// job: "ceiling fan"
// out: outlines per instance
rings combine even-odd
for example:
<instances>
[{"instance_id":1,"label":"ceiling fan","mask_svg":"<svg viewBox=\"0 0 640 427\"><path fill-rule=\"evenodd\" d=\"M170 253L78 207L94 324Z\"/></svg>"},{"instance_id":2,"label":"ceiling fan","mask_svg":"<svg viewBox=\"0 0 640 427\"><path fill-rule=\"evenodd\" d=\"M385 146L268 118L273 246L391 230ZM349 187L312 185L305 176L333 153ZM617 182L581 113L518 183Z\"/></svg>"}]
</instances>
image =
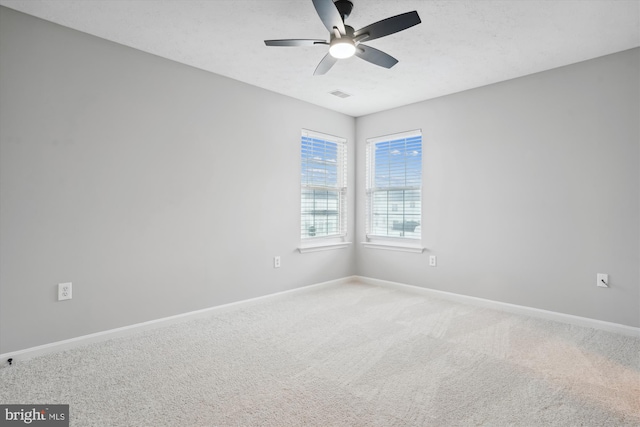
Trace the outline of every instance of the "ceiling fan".
<instances>
[{"instance_id":1,"label":"ceiling fan","mask_svg":"<svg viewBox=\"0 0 640 427\"><path fill-rule=\"evenodd\" d=\"M317 13L330 34L330 41L319 39L299 39L265 40L266 46L304 46L329 45L329 51L321 61L315 70L313 75L323 75L340 59L348 58L354 55L376 65L386 68L392 68L399 60L381 51L360 43L383 37L406 29L421 23L420 19L416 11L409 12L391 17L374 23L355 31L352 27L344 24L344 20L349 16L353 8L353 2L346 0L312 0Z\"/></svg>"}]
</instances>

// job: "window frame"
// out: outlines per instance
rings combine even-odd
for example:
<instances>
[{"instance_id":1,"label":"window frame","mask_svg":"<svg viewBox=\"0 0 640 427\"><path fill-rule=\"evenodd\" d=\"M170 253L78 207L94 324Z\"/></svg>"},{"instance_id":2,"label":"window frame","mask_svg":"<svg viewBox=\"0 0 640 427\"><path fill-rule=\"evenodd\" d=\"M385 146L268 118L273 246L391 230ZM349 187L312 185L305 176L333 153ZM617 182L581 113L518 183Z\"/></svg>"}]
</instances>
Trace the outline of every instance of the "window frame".
<instances>
[{"instance_id":1,"label":"window frame","mask_svg":"<svg viewBox=\"0 0 640 427\"><path fill-rule=\"evenodd\" d=\"M372 248L387 249L420 253L425 249L421 247L423 235L422 236L423 214L422 206L423 198L423 137L421 128L409 131L402 132L366 139L366 158L365 162L366 174L366 212L365 231L366 241L362 243L367 247ZM376 149L378 144L416 137L420 136L420 164L418 185L406 185L406 168L405 171L405 185L376 187ZM420 199L415 201L419 208L419 221L420 230L418 236L409 236L382 234L376 234L374 228L374 198L376 194L384 193L388 194L392 191L402 191L404 196L404 191L417 191ZM406 231L404 218L401 232ZM403 206L402 211L404 216L405 207ZM408 161L404 161L405 169Z\"/></svg>"},{"instance_id":2,"label":"window frame","mask_svg":"<svg viewBox=\"0 0 640 427\"><path fill-rule=\"evenodd\" d=\"M342 137L305 129L302 129L300 143L301 168L300 173L300 201L299 224L298 232L301 243L300 252L343 248L349 243L343 243L347 235L347 196L348 192L347 175L347 139ZM337 227L336 232L330 234L315 236L305 236L304 231L305 201L304 196L306 191L318 191L337 192ZM305 138L321 141L327 143L336 144L336 185L318 185L310 182L305 175L305 170L308 166L305 156ZM327 159L317 159L321 162Z\"/></svg>"}]
</instances>

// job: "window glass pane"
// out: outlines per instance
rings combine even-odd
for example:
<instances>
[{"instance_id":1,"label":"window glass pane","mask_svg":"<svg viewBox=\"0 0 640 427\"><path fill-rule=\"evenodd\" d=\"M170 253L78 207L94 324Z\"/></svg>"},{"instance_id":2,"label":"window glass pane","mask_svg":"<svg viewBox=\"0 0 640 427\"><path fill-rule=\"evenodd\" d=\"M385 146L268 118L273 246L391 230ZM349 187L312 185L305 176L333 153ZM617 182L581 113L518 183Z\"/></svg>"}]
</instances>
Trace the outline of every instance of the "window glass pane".
<instances>
[{"instance_id":1,"label":"window glass pane","mask_svg":"<svg viewBox=\"0 0 640 427\"><path fill-rule=\"evenodd\" d=\"M368 203L368 234L382 236L406 238L420 238L421 209L422 161L422 136L414 132L410 135L390 136L384 139L376 138L375 142L370 142L368 146Z\"/></svg>"},{"instance_id":2,"label":"window glass pane","mask_svg":"<svg viewBox=\"0 0 640 427\"><path fill-rule=\"evenodd\" d=\"M301 197L301 238L308 238L343 235L346 230L346 190L344 186L346 169L346 156L345 141L341 142L328 135L326 139L319 135L309 136L303 131L301 143L301 182L302 186Z\"/></svg>"}]
</instances>

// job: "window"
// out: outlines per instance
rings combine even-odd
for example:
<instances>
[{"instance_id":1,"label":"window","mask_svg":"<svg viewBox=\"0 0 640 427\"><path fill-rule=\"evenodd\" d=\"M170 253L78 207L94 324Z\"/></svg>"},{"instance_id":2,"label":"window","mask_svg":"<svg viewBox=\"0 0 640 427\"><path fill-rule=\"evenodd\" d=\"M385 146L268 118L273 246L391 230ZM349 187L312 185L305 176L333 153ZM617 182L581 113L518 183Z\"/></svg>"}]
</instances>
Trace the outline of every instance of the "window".
<instances>
[{"instance_id":1,"label":"window","mask_svg":"<svg viewBox=\"0 0 640 427\"><path fill-rule=\"evenodd\" d=\"M301 156L302 160L301 177L301 239L309 239L327 237L340 237L346 235L346 140L338 137L303 130L301 141Z\"/></svg>"},{"instance_id":2,"label":"window","mask_svg":"<svg viewBox=\"0 0 640 427\"><path fill-rule=\"evenodd\" d=\"M421 197L422 175L422 132L418 130L366 140L367 142L367 238L378 237L405 239L421 239Z\"/></svg>"}]
</instances>

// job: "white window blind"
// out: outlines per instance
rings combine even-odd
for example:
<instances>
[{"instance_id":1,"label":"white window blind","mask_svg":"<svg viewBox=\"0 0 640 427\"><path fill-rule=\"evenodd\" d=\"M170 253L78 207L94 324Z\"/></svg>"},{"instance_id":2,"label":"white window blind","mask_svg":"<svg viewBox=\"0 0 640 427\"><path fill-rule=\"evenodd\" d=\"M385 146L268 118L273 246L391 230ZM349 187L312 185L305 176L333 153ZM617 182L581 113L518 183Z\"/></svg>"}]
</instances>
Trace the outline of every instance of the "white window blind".
<instances>
[{"instance_id":1,"label":"white window blind","mask_svg":"<svg viewBox=\"0 0 640 427\"><path fill-rule=\"evenodd\" d=\"M388 237L407 239L421 239L422 147L422 138L421 131L417 130L367 140L367 236Z\"/></svg>"},{"instance_id":2,"label":"white window blind","mask_svg":"<svg viewBox=\"0 0 640 427\"><path fill-rule=\"evenodd\" d=\"M320 133L303 130L301 142L301 239L308 239L326 237L337 237L346 235L346 146L346 139Z\"/></svg>"}]
</instances>

